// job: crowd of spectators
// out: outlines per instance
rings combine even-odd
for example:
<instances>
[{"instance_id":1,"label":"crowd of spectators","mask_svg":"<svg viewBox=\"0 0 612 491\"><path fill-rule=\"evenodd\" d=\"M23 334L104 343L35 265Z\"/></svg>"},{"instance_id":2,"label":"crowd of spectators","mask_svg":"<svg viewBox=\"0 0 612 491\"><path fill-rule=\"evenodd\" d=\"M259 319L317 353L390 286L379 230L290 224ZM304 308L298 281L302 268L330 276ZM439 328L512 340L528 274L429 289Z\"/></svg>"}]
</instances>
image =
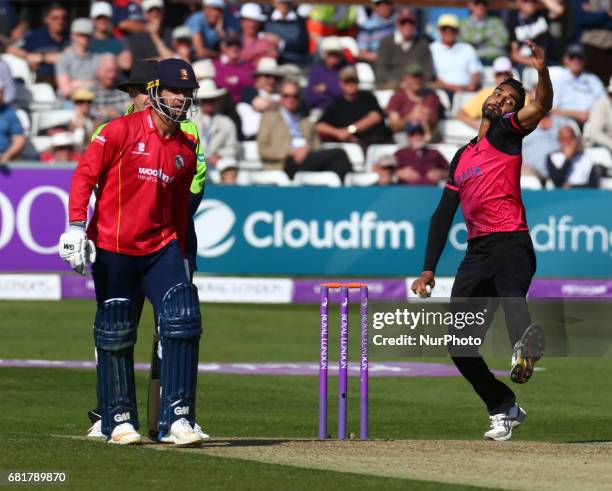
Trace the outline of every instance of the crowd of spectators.
<instances>
[{"instance_id":1,"label":"crowd of spectators","mask_svg":"<svg viewBox=\"0 0 612 491\"><path fill-rule=\"evenodd\" d=\"M92 2L88 17L69 18L67 7L57 2L44 7L39 28L31 28L7 12L0 39L3 54L0 63L0 163L32 157L49 164L78 159L96 127L125 113L136 95L122 88L131 71L141 60L177 57L191 62L200 82L194 119L199 129L207 161L224 185L237 183L245 141L256 146L263 170L283 170L291 180L298 171L331 171L343 181L348 173L357 170L345 144L356 144L366 157L371 146L386 145L392 148L365 169L378 174L378 183L434 185L446 177L451 154L442 155L434 146L448 141L447 128L441 122L452 118L470 136L479 127L483 101L494 87L508 77L521 78L528 90L533 90L534 75L529 73L527 39L545 48L549 65L553 66L554 110L524 142L525 173L556 187L594 186L605 173L584 149L592 147L612 148L612 9L607 1L516 0L515 8L504 11L491 10L488 0L469 0L463 12L453 10L431 19L427 9L417 9L388 0L373 0L370 5L307 4L281 0L266 4L202 0L179 23L168 21L175 18L172 0L113 0ZM37 95L27 93L50 86L56 95L47 108L36 107ZM32 75L32 79L14 71L20 61ZM32 149L28 138L44 137Z\"/></svg>"}]
</instances>

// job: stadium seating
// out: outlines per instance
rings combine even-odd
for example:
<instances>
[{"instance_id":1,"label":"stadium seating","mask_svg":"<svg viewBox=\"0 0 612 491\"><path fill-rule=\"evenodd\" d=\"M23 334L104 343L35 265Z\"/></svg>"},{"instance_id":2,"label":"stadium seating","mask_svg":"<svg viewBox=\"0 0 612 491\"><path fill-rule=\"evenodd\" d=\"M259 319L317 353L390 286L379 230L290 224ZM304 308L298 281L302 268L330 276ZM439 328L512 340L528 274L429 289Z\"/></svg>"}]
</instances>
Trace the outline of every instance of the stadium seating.
<instances>
[{"instance_id":1,"label":"stadium seating","mask_svg":"<svg viewBox=\"0 0 612 491\"><path fill-rule=\"evenodd\" d=\"M393 95L394 91L392 90L376 90L375 89L374 94L380 106L385 111L387 107L390 100Z\"/></svg>"},{"instance_id":2,"label":"stadium seating","mask_svg":"<svg viewBox=\"0 0 612 491\"><path fill-rule=\"evenodd\" d=\"M520 179L520 183L521 189L536 190L541 190L542 186L541 182L536 176L530 175L522 175Z\"/></svg>"},{"instance_id":3,"label":"stadium seating","mask_svg":"<svg viewBox=\"0 0 612 491\"><path fill-rule=\"evenodd\" d=\"M460 147L459 145L447 143L439 143L437 144L429 144L428 147L436 150L441 153L444 157L450 164L455 154Z\"/></svg>"},{"instance_id":4,"label":"stadium seating","mask_svg":"<svg viewBox=\"0 0 612 491\"><path fill-rule=\"evenodd\" d=\"M8 64L14 79L16 80L20 80L26 85L31 85L34 81L34 74L30 69L27 61L15 55L8 53L1 54L1 58Z\"/></svg>"},{"instance_id":5,"label":"stadium seating","mask_svg":"<svg viewBox=\"0 0 612 491\"><path fill-rule=\"evenodd\" d=\"M464 145L471 139L477 136L477 131L459 120L453 119L439 121L439 129L445 143L450 143L460 145Z\"/></svg>"},{"instance_id":6,"label":"stadium seating","mask_svg":"<svg viewBox=\"0 0 612 491\"><path fill-rule=\"evenodd\" d=\"M461 108L469 101L473 98L476 92L459 92L454 95L453 99L450 113L450 117L455 117ZM446 116L449 116L448 112Z\"/></svg>"},{"instance_id":7,"label":"stadium seating","mask_svg":"<svg viewBox=\"0 0 612 491\"><path fill-rule=\"evenodd\" d=\"M239 159L239 168L246 170L263 170L263 163L259 155L256 141L246 141L241 143L241 155Z\"/></svg>"},{"instance_id":8,"label":"stadium seating","mask_svg":"<svg viewBox=\"0 0 612 491\"><path fill-rule=\"evenodd\" d=\"M589 148L585 148L584 152L591 160L593 164L598 164L603 166L608 169L612 169L612 157L611 153L609 149L604 147L591 147Z\"/></svg>"},{"instance_id":9,"label":"stadium seating","mask_svg":"<svg viewBox=\"0 0 612 491\"><path fill-rule=\"evenodd\" d=\"M374 90L375 86L375 74L370 64L362 62L360 62L355 65L358 74L359 86L360 90L365 90L370 91Z\"/></svg>"},{"instance_id":10,"label":"stadium seating","mask_svg":"<svg viewBox=\"0 0 612 491\"><path fill-rule=\"evenodd\" d=\"M360 171L364 170L365 164L365 157L362 149L360 145L356 143L347 143L327 142L322 145L323 148L339 148L343 149L346 153L355 171Z\"/></svg>"},{"instance_id":11,"label":"stadium seating","mask_svg":"<svg viewBox=\"0 0 612 491\"><path fill-rule=\"evenodd\" d=\"M296 185L315 186L323 186L337 188L342 186L342 183L339 177L336 173L327 171L314 172L299 171L294 177L294 182Z\"/></svg>"},{"instance_id":12,"label":"stadium seating","mask_svg":"<svg viewBox=\"0 0 612 491\"><path fill-rule=\"evenodd\" d=\"M32 111L40 111L56 109L60 107L61 105L57 99L56 93L51 85L47 83L37 83L28 86L20 85L17 86L17 90L15 103L20 107Z\"/></svg>"},{"instance_id":13,"label":"stadium seating","mask_svg":"<svg viewBox=\"0 0 612 491\"><path fill-rule=\"evenodd\" d=\"M400 147L400 145L392 144L374 144L369 147L367 153L365 163L365 170L370 171L377 160L386 155L393 155Z\"/></svg>"},{"instance_id":14,"label":"stadium seating","mask_svg":"<svg viewBox=\"0 0 612 491\"><path fill-rule=\"evenodd\" d=\"M440 89L436 89L435 92L439 99L440 103L444 109L445 115L449 114L451 110L451 103L450 99L448 95L444 90Z\"/></svg>"},{"instance_id":15,"label":"stadium seating","mask_svg":"<svg viewBox=\"0 0 612 491\"><path fill-rule=\"evenodd\" d=\"M284 171L280 170L267 170L259 171L249 173L249 180L248 184L253 185L272 185L282 187L292 186L292 182Z\"/></svg>"},{"instance_id":16,"label":"stadium seating","mask_svg":"<svg viewBox=\"0 0 612 491\"><path fill-rule=\"evenodd\" d=\"M361 173L348 173L345 177L345 186L362 187L372 186L377 184L379 179L379 175L374 172L365 172Z\"/></svg>"}]
</instances>

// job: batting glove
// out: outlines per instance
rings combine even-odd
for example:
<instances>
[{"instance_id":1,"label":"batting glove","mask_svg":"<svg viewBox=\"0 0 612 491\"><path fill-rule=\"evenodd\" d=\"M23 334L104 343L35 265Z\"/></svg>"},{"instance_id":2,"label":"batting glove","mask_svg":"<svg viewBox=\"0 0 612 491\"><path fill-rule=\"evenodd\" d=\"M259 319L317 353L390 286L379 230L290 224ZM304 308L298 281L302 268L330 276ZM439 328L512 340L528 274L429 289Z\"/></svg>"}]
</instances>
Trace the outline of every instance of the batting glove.
<instances>
[{"instance_id":1,"label":"batting glove","mask_svg":"<svg viewBox=\"0 0 612 491\"><path fill-rule=\"evenodd\" d=\"M84 226L71 224L68 232L63 233L60 237L59 248L60 257L70 265L72 269L82 275L87 275L88 267L95 262L96 254L95 246L92 241L87 239Z\"/></svg>"}]
</instances>

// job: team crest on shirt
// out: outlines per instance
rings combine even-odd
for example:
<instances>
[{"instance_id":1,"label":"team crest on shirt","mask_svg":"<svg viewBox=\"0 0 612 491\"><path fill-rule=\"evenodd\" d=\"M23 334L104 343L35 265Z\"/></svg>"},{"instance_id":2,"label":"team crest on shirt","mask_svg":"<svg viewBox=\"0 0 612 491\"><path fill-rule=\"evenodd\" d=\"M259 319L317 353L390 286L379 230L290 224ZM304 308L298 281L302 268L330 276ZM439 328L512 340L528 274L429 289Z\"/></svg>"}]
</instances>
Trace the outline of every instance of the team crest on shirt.
<instances>
[{"instance_id":1,"label":"team crest on shirt","mask_svg":"<svg viewBox=\"0 0 612 491\"><path fill-rule=\"evenodd\" d=\"M177 169L182 169L184 166L184 160L182 156L180 155L176 155L175 160L175 165Z\"/></svg>"}]
</instances>

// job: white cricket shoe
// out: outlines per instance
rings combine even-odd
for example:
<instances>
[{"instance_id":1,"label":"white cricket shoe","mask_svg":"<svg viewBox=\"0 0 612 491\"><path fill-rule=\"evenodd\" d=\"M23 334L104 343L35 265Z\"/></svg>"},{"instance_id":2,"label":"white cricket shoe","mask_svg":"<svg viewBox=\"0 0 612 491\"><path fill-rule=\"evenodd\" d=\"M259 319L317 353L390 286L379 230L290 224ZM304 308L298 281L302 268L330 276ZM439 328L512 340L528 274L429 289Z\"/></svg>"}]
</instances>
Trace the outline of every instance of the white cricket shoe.
<instances>
[{"instance_id":1,"label":"white cricket shoe","mask_svg":"<svg viewBox=\"0 0 612 491\"><path fill-rule=\"evenodd\" d=\"M139 444L142 443L142 439L141 435L137 432L131 423L122 423L114 428L108 441L108 443L123 445Z\"/></svg>"},{"instance_id":2,"label":"white cricket shoe","mask_svg":"<svg viewBox=\"0 0 612 491\"><path fill-rule=\"evenodd\" d=\"M203 431L199 424L195 423L194 427L194 431L196 432L201 436L202 440L206 440L210 439L210 436Z\"/></svg>"},{"instance_id":3,"label":"white cricket shoe","mask_svg":"<svg viewBox=\"0 0 612 491\"><path fill-rule=\"evenodd\" d=\"M525 421L527 414L518 404L514 404L513 406L504 412L489 416L490 420L490 429L484 435L484 440L505 441L511 438L513 429L521 424Z\"/></svg>"},{"instance_id":4,"label":"white cricket shoe","mask_svg":"<svg viewBox=\"0 0 612 491\"><path fill-rule=\"evenodd\" d=\"M191 426L189 422L184 418L180 418L171 425L170 430L167 435L161 437L159 441L165 443L172 443L179 446L195 446L199 445L203 442L203 438L201 428L199 432Z\"/></svg>"},{"instance_id":5,"label":"white cricket shoe","mask_svg":"<svg viewBox=\"0 0 612 491\"><path fill-rule=\"evenodd\" d=\"M87 435L88 438L106 438L106 437L102 432L101 420L97 420L88 430Z\"/></svg>"}]
</instances>

